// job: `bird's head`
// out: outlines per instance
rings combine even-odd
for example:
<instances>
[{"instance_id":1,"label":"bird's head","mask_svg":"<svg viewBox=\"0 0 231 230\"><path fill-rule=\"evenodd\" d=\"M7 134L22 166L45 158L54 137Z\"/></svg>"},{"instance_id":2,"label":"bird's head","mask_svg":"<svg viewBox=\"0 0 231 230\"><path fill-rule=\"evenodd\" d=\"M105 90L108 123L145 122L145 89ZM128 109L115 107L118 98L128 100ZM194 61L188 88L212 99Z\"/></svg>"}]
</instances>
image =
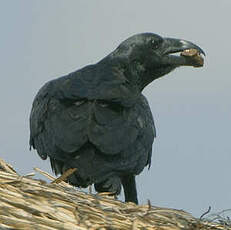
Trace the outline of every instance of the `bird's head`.
<instances>
[{"instance_id":1,"label":"bird's head","mask_svg":"<svg viewBox=\"0 0 231 230\"><path fill-rule=\"evenodd\" d=\"M172 71L177 67L182 66L190 66L199 67L203 66L203 58L199 55L201 54L205 55L204 51L198 46L188 41L182 39L164 38L156 34L150 33L143 33L132 36L120 44L117 49L110 54L109 57L114 59L121 60L127 66L128 72L132 72L131 73L132 78L137 77L137 79L128 79L131 80L138 81L142 90L147 84L148 84L154 80ZM196 58L191 55L182 55L182 52L191 49L196 50Z\"/></svg>"}]
</instances>

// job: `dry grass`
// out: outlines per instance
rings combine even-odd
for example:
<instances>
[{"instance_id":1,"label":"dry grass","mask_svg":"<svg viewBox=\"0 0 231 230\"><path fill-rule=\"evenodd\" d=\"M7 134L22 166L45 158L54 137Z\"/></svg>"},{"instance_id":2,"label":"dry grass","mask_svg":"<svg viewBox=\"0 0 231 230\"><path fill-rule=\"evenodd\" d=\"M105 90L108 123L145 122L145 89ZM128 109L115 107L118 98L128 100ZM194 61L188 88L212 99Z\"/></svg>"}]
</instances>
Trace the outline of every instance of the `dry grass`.
<instances>
[{"instance_id":1,"label":"dry grass","mask_svg":"<svg viewBox=\"0 0 231 230\"><path fill-rule=\"evenodd\" d=\"M12 167L0 159L0 229L28 229L51 230L60 229L64 230L107 229L112 229L132 230L139 229L174 230L186 229L190 230L203 229L203 230L210 229L231 229L220 224L215 223L203 222L193 217L184 211L164 208L154 207L149 204L138 206L132 203L124 203L109 197L104 194L93 195L84 193L77 190L62 180L59 184L53 183L47 183L43 181L33 179L33 174L22 176L18 175ZM52 180L56 179L41 170L35 169Z\"/></svg>"}]
</instances>

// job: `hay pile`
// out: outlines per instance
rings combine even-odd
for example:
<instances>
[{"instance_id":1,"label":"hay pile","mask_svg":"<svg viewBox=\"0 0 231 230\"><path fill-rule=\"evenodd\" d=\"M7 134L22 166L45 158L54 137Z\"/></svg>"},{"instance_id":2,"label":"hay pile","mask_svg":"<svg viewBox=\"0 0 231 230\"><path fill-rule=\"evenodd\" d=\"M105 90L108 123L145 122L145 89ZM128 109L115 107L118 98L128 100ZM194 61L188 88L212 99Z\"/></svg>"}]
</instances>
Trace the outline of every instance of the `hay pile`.
<instances>
[{"instance_id":1,"label":"hay pile","mask_svg":"<svg viewBox=\"0 0 231 230\"><path fill-rule=\"evenodd\" d=\"M84 193L77 190L63 181L58 184L49 184L43 181L32 179L33 174L22 176L18 175L12 167L0 159L0 230L13 229L30 229L53 230L58 229L62 230L109 229L125 229L129 230L142 229L171 230L189 229L187 230L205 229L228 229L221 225L214 223L202 222L183 211L163 208L152 207L150 204L138 206L131 203L123 203L112 198L102 195L93 195ZM51 180L55 178L47 175Z\"/></svg>"}]
</instances>

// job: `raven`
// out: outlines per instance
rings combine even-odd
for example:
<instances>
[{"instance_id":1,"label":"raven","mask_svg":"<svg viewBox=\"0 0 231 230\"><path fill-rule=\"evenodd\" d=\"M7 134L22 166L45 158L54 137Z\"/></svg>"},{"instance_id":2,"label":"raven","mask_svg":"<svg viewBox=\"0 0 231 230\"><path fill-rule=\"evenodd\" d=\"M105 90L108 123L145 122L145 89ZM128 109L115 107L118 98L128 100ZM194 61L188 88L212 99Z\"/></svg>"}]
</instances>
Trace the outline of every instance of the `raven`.
<instances>
[{"instance_id":1,"label":"raven","mask_svg":"<svg viewBox=\"0 0 231 230\"><path fill-rule=\"evenodd\" d=\"M71 168L78 168L67 180L71 184L78 187L86 187L93 184L97 192L111 192L119 194L123 185L126 202L138 203L135 178L144 168L151 165L152 146L156 133L152 114L146 98L142 93L143 89L154 80L159 78L180 66L190 66L199 67L203 65L198 59L176 54L190 49L197 50L198 54L205 54L200 47L186 40L169 38L164 38L154 33L142 33L132 36L123 42L111 53L96 64L90 65L69 74L50 81L40 89L34 100L30 116L30 146L37 150L40 157L45 160L49 156L52 169L56 175L61 174Z\"/></svg>"}]
</instances>

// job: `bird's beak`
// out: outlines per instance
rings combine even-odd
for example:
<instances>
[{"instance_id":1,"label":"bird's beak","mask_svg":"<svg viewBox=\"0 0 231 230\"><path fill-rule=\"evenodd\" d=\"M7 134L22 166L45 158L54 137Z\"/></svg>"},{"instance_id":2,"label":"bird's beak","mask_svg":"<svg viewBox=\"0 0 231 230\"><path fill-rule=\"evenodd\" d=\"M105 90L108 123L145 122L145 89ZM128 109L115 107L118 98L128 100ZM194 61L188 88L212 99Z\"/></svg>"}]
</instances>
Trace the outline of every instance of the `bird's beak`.
<instances>
[{"instance_id":1,"label":"bird's beak","mask_svg":"<svg viewBox=\"0 0 231 230\"><path fill-rule=\"evenodd\" d=\"M203 59L201 55L202 53L205 57L205 52L198 46L191 42L185 40L179 39L168 38L164 38L164 40L161 51L162 50L161 54L164 62L168 65L168 62L177 66L185 65L190 66L199 67L203 66ZM190 54L191 50L195 51L192 55ZM177 55L178 52L178 54L180 53L181 55ZM184 51L188 51L188 56L187 53L187 52ZM175 54L177 54L176 55L172 55Z\"/></svg>"}]
</instances>

